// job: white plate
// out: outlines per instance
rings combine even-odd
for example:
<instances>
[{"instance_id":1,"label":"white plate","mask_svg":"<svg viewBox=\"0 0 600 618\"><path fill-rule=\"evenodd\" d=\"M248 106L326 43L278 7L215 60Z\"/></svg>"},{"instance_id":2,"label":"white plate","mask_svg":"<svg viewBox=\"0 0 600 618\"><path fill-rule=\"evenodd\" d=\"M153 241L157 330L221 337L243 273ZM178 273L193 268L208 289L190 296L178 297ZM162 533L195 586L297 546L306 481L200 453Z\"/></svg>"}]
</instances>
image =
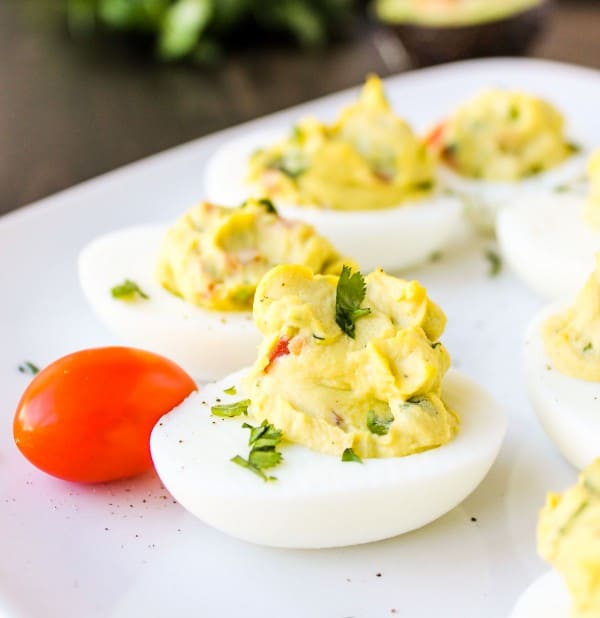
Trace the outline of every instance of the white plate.
<instances>
[{"instance_id":1,"label":"white plate","mask_svg":"<svg viewBox=\"0 0 600 618\"><path fill-rule=\"evenodd\" d=\"M505 618L520 592L545 568L535 555L534 527L546 490L572 484L576 475L559 456L538 425L527 403L520 364L523 331L540 302L507 272L490 280L481 244L410 273L421 279L448 314L449 323L444 340L458 368L488 387L511 416L508 436L498 461L482 486L454 511L425 528L390 541L341 550L293 551L260 548L227 537L201 524L171 500L153 474L134 481L94 487L72 485L47 477L30 466L18 453L11 438L12 413L28 378L15 369L25 359L42 365L74 349L116 342L92 316L77 285L76 257L82 246L95 236L126 225L164 220L175 216L202 197L199 190L202 165L215 146L249 128L281 126L308 112L329 118L357 93L352 90L202 139L96 179L0 219L0 581L0 615L31 617L138 617L172 616L261 618L271 614L287 618L374 618L398 615L415 618L449 615L464 618ZM387 80L394 106L421 130L484 85L520 86L549 97L574 121L573 131L600 145L597 103L600 98L600 76L594 71L531 60L485 60L416 72Z\"/></svg>"}]
</instances>

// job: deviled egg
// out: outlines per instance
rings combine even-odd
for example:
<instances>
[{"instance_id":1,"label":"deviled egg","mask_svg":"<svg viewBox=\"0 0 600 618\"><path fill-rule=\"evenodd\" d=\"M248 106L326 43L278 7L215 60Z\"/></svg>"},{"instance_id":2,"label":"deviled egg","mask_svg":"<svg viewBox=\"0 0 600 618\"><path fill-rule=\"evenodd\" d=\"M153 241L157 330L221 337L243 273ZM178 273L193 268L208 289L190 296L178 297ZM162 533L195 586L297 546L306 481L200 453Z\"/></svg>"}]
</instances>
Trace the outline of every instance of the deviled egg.
<instances>
[{"instance_id":1,"label":"deviled egg","mask_svg":"<svg viewBox=\"0 0 600 618\"><path fill-rule=\"evenodd\" d=\"M151 435L151 452L156 469L165 486L183 506L206 523L233 536L259 544L283 547L312 548L358 544L388 538L423 526L457 506L484 479L501 446L507 422L503 413L487 393L457 371L449 371L450 357L439 339L445 327L445 316L418 282L396 279L379 270L365 277L344 267L341 276L316 275L307 267L287 265L274 268L260 281L254 301L254 319L264 338L252 367L203 388L161 419Z\"/></svg>"},{"instance_id":2,"label":"deviled egg","mask_svg":"<svg viewBox=\"0 0 600 618\"><path fill-rule=\"evenodd\" d=\"M549 493L545 506L540 515L538 527L538 552L556 569L539 578L521 596L510 618L595 618L600 615L600 460L596 460L583 470L576 485L563 494Z\"/></svg>"},{"instance_id":3,"label":"deviled egg","mask_svg":"<svg viewBox=\"0 0 600 618\"><path fill-rule=\"evenodd\" d=\"M164 225L146 225L119 230L97 239L84 248L79 257L79 277L85 296L100 319L126 343L165 355L178 363L198 380L214 380L249 364L255 357L260 335L253 323L251 311L256 286L261 278L272 266L282 263L303 264L318 273L340 273L343 263L353 264L352 260L343 258L326 239L318 235L310 225L281 218L268 200L248 202L236 210L204 202L189 210L170 228Z\"/></svg>"},{"instance_id":4,"label":"deviled egg","mask_svg":"<svg viewBox=\"0 0 600 618\"><path fill-rule=\"evenodd\" d=\"M562 304L554 305L540 313L532 322L527 333L525 347L525 366L528 388L535 411L546 432L555 443L562 455L574 466L581 469L600 453L600 448L600 255L598 255L596 270L576 298L574 304L566 309Z\"/></svg>"},{"instance_id":5,"label":"deviled egg","mask_svg":"<svg viewBox=\"0 0 600 618\"><path fill-rule=\"evenodd\" d=\"M560 112L547 101L525 93L500 89L488 89L458 107L453 113L430 132L427 141L433 151L439 155L439 173L441 185L457 193L464 201L470 218L481 231L494 232L496 213L515 197L534 190L545 189L551 190L573 181L583 174L584 156L579 152L581 147L567 138L564 120Z\"/></svg>"},{"instance_id":6,"label":"deviled egg","mask_svg":"<svg viewBox=\"0 0 600 618\"><path fill-rule=\"evenodd\" d=\"M269 197L286 216L307 221L328 238L344 253L351 253L365 271L384 266L388 270L404 268L422 261L448 243L461 229L461 202L438 191L433 158L406 122L394 114L385 96L381 81L373 76L368 79L359 100L342 110L335 124L324 124L313 118L302 119L291 131L260 131L229 142L216 151L205 170L205 191L210 199L222 203L239 203L249 195Z\"/></svg>"},{"instance_id":7,"label":"deviled egg","mask_svg":"<svg viewBox=\"0 0 600 618\"><path fill-rule=\"evenodd\" d=\"M600 150L591 157L588 166L589 188L578 186L562 188L560 192L549 191L525 194L513 200L509 207L499 213L497 224L498 239L503 254L513 270L532 290L547 298L555 299L574 294L584 283L589 273L589 266L600 247Z\"/></svg>"}]
</instances>

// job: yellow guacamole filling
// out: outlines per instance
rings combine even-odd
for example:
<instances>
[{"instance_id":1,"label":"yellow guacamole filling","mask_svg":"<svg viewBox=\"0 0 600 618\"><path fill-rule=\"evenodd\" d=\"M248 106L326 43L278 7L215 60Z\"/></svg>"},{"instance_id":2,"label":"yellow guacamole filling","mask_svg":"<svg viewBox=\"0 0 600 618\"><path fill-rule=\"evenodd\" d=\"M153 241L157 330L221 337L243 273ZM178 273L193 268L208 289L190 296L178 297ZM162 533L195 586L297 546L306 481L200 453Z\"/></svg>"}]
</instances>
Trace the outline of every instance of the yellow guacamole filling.
<instances>
[{"instance_id":1,"label":"yellow guacamole filling","mask_svg":"<svg viewBox=\"0 0 600 618\"><path fill-rule=\"evenodd\" d=\"M453 1L443 0L377 0L376 5L377 13L382 19L394 23L410 23L424 26L441 27L453 27L467 25L474 25L507 18L541 4L541 0L457 0Z\"/></svg>"},{"instance_id":2,"label":"yellow guacamole filling","mask_svg":"<svg viewBox=\"0 0 600 618\"><path fill-rule=\"evenodd\" d=\"M352 263L340 255L327 239L317 234L313 227L302 222L286 220L278 216L268 201L251 200L239 208L228 208L204 202L187 211L166 233L158 255L156 275L162 286L174 294L197 306L213 310L232 311L249 311L252 307L256 287L263 275L276 265L282 263L303 264L316 273L339 273L343 263Z\"/></svg>"},{"instance_id":3,"label":"yellow guacamole filling","mask_svg":"<svg viewBox=\"0 0 600 618\"><path fill-rule=\"evenodd\" d=\"M575 146L567 141L564 130L564 120L560 112L547 101L521 92L490 88L458 108L443 125L440 137L435 144L444 160L460 174L471 178L494 181L517 181L555 167L564 161L574 152Z\"/></svg>"},{"instance_id":4,"label":"yellow guacamole filling","mask_svg":"<svg viewBox=\"0 0 600 618\"><path fill-rule=\"evenodd\" d=\"M562 575L572 596L572 618L597 618L600 614L600 458L583 470L575 486L567 490L564 494L550 493L540 516L538 527L538 550L541 556L555 567Z\"/></svg>"},{"instance_id":5,"label":"yellow guacamole filling","mask_svg":"<svg viewBox=\"0 0 600 618\"><path fill-rule=\"evenodd\" d=\"M600 229L600 149L593 154L588 163L587 167L587 171L590 187L590 191L587 200L584 214L587 222L592 228Z\"/></svg>"},{"instance_id":6,"label":"yellow guacamole filling","mask_svg":"<svg viewBox=\"0 0 600 618\"><path fill-rule=\"evenodd\" d=\"M434 168L432 159L424 145L412 131L407 123L394 114L385 96L381 79L371 75L367 81L358 100L343 110L334 124L328 126L311 117L298 123L289 137L269 147L257 151L250 159L248 180L258 194L267 196L278 202L337 210L349 211L386 208L396 206L405 201L418 199L429 193L434 184Z\"/></svg>"},{"instance_id":7,"label":"yellow guacamole filling","mask_svg":"<svg viewBox=\"0 0 600 618\"><path fill-rule=\"evenodd\" d=\"M286 439L320 452L340 456L348 447L363 458L404 456L440 446L451 440L458 430L458 417L441 400L441 383L450 363L449 355L439 340L447 321L441 309L428 298L426 290L416 281L403 281L379 270L365 276L366 294L362 303L371 312L356 321L355 339L342 331L336 320L336 290L338 276L316 275L304 266L284 265L274 269L265 276L258 287L254 305L254 320L264 337L256 362L246 378L246 389L252 402L251 413L259 420L267 420L281 430Z\"/></svg>"},{"instance_id":8,"label":"yellow guacamole filling","mask_svg":"<svg viewBox=\"0 0 600 618\"><path fill-rule=\"evenodd\" d=\"M556 369L562 373L571 377L589 381L600 381L600 254L596 254L596 271L591 275L583 289L578 294L573 305L563 312L548 319L543 326L543 338L546 351Z\"/></svg>"}]
</instances>

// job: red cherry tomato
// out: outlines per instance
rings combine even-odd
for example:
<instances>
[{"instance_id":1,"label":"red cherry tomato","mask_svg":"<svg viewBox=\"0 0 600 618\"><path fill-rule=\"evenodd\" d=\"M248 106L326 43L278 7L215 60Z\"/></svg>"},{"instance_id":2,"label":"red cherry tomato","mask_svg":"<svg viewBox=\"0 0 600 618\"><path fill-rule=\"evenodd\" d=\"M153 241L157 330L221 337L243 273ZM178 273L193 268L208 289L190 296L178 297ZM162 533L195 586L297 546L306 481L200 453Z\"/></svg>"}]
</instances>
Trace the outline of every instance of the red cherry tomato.
<instances>
[{"instance_id":1,"label":"red cherry tomato","mask_svg":"<svg viewBox=\"0 0 600 618\"><path fill-rule=\"evenodd\" d=\"M177 405L197 388L191 377L172 361L150 352L122 347L106 347L79 351L59 359L37 374L24 393L16 410L13 429L16 444L28 460L43 471L66 480L80 482L103 482L134 476L152 467L149 444L151 430L160 417Z\"/></svg>"}]
</instances>

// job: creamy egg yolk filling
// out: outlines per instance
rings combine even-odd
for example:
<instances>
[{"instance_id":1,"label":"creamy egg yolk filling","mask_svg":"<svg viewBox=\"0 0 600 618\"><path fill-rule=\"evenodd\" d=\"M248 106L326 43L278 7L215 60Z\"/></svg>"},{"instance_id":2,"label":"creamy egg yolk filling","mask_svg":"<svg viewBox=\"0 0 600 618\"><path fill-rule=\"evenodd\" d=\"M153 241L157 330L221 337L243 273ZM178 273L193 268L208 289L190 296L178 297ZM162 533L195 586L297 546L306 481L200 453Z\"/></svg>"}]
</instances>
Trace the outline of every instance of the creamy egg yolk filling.
<instances>
[{"instance_id":1,"label":"creamy egg yolk filling","mask_svg":"<svg viewBox=\"0 0 600 618\"><path fill-rule=\"evenodd\" d=\"M600 149L593 154L588 163L587 172L590 185L590 190L586 204L584 214L587 223L592 227L596 229L600 229Z\"/></svg>"},{"instance_id":2,"label":"creamy egg yolk filling","mask_svg":"<svg viewBox=\"0 0 600 618\"><path fill-rule=\"evenodd\" d=\"M264 274L274 266L281 263L303 264L316 273L339 273L343 263L353 263L341 256L327 239L317 234L313 227L303 222L291 221L279 217L269 200L250 200L238 209L228 208L204 202L187 211L166 233L159 252L156 270L158 280L164 288L194 305L213 310L230 311L249 311L252 307L256 286Z\"/></svg>"},{"instance_id":3,"label":"creamy egg yolk filling","mask_svg":"<svg viewBox=\"0 0 600 618\"><path fill-rule=\"evenodd\" d=\"M566 160L578 148L567 141L564 131L564 120L560 112L548 102L521 92L496 89L489 89L457 108L449 119L432 132L428 140L445 162L465 177L493 181L516 181L552 168Z\"/></svg>"},{"instance_id":4,"label":"creamy egg yolk filling","mask_svg":"<svg viewBox=\"0 0 600 618\"><path fill-rule=\"evenodd\" d=\"M426 291L418 282L399 280L379 270L365 276L366 292L361 306L370 312L356 320L354 338L342 330L336 321L337 276L315 275L306 267L284 265L271 270L259 284L254 305L254 320L264 336L257 360L244 381L251 404L250 412L258 421L266 420L281 430L286 439L320 452L340 456L348 447L364 458L404 456L440 446L451 440L458 430L458 416L444 405L440 392L442 379L451 362L445 347L438 340L444 330L446 318L441 309L428 298Z\"/></svg>"},{"instance_id":5,"label":"creamy egg yolk filling","mask_svg":"<svg viewBox=\"0 0 600 618\"><path fill-rule=\"evenodd\" d=\"M589 381L600 381L600 254L596 255L596 269L577 296L573 305L565 311L548 319L543 326L543 338L546 351L557 370L566 375L576 378Z\"/></svg>"},{"instance_id":6,"label":"creamy egg yolk filling","mask_svg":"<svg viewBox=\"0 0 600 618\"><path fill-rule=\"evenodd\" d=\"M385 96L381 79L371 75L367 81L357 102L344 109L334 124L326 125L310 117L298 123L289 137L271 146L257 151L251 158L249 165L248 180L260 194L282 202L338 210L361 210L386 208L396 206L405 201L418 199L429 193L434 184L434 170L433 161L425 146L413 132L407 123L394 114Z\"/></svg>"},{"instance_id":7,"label":"creamy egg yolk filling","mask_svg":"<svg viewBox=\"0 0 600 618\"><path fill-rule=\"evenodd\" d=\"M583 470L576 485L562 494L550 493L540 516L537 533L538 537L538 550L541 556L555 567L564 578L572 597L573 604L572 617L577 618L595 618L600 615L600 458Z\"/></svg>"}]
</instances>

